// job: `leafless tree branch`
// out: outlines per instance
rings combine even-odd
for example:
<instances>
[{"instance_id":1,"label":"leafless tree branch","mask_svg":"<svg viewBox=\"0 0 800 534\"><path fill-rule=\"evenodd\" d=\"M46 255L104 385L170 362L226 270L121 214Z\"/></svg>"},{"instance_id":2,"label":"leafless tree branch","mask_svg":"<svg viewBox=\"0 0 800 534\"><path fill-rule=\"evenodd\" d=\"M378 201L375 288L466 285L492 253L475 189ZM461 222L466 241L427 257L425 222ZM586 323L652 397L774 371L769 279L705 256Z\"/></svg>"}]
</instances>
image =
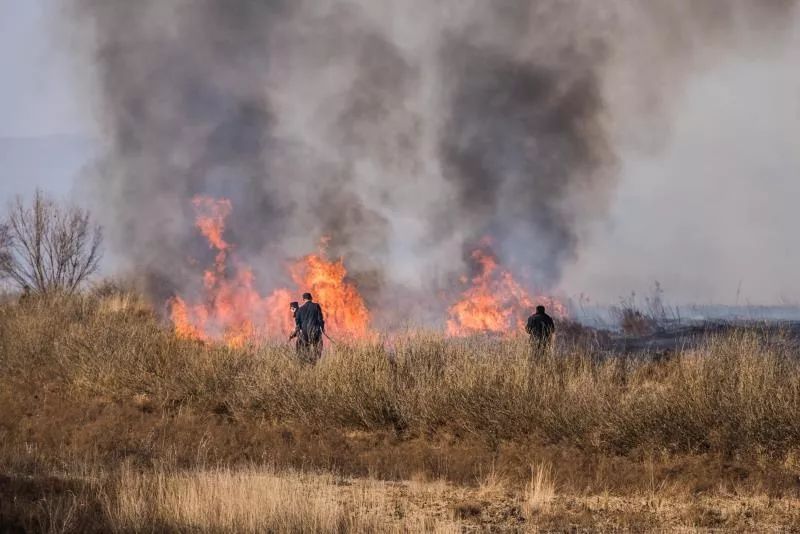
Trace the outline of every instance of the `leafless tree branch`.
<instances>
[{"instance_id":1,"label":"leafless tree branch","mask_svg":"<svg viewBox=\"0 0 800 534\"><path fill-rule=\"evenodd\" d=\"M0 273L2 273L6 264L10 261L11 255L10 257L11 235L8 226L4 223L0 223Z\"/></svg>"},{"instance_id":2,"label":"leafless tree branch","mask_svg":"<svg viewBox=\"0 0 800 534\"><path fill-rule=\"evenodd\" d=\"M20 287L28 287L40 293L64 292L71 293L76 291L84 281L97 271L101 257L102 233L101 228L91 222L89 212L74 206L62 207L46 197L41 191L37 191L30 205L26 205L20 197L11 205L5 221L0 222L0 278L6 278Z\"/></svg>"}]
</instances>

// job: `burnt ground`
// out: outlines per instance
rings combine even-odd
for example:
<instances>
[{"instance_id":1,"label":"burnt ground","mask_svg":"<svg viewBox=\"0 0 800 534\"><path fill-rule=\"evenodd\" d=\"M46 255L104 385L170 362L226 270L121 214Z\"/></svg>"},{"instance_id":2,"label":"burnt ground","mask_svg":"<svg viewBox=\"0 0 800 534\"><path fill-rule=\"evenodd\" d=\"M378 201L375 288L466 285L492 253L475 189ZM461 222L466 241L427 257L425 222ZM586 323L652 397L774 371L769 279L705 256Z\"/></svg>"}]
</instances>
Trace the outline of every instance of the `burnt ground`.
<instances>
[{"instance_id":1,"label":"burnt ground","mask_svg":"<svg viewBox=\"0 0 800 534\"><path fill-rule=\"evenodd\" d=\"M775 321L771 322L755 321L706 321L687 324L672 324L660 325L650 333L642 335L627 335L620 333L604 332L604 335L597 336L599 346L601 351L612 354L640 355L654 357L663 356L699 347L711 337L724 335L737 331L751 331L763 335L765 339L781 340L795 344L800 348L800 321Z\"/></svg>"}]
</instances>

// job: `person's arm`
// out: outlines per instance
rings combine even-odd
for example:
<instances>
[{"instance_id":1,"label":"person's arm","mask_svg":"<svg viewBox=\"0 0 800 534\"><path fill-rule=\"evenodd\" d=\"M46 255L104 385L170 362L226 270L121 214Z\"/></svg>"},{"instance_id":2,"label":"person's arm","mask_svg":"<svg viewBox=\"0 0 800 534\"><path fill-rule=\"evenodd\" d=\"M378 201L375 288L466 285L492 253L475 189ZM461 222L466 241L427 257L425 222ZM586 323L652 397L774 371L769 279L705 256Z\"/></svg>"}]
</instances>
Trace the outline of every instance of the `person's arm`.
<instances>
[{"instance_id":1,"label":"person's arm","mask_svg":"<svg viewBox=\"0 0 800 534\"><path fill-rule=\"evenodd\" d=\"M319 306L319 319L321 330L324 334L325 330L325 322L323 312L321 306Z\"/></svg>"},{"instance_id":2,"label":"person's arm","mask_svg":"<svg viewBox=\"0 0 800 534\"><path fill-rule=\"evenodd\" d=\"M526 333L531 334L533 330L533 316L530 316L527 321L526 328L525 326Z\"/></svg>"}]
</instances>

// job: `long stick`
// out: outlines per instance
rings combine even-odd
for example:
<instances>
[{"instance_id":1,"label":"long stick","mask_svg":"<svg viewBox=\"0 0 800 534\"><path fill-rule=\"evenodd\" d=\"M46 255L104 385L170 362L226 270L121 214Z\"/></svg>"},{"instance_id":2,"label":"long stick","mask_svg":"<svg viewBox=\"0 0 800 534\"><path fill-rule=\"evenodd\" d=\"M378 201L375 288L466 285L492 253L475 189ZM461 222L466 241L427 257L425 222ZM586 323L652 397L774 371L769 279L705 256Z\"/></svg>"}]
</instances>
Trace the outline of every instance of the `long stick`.
<instances>
[{"instance_id":1,"label":"long stick","mask_svg":"<svg viewBox=\"0 0 800 534\"><path fill-rule=\"evenodd\" d=\"M337 342L332 339L325 331L323 331L323 335L334 345L337 345Z\"/></svg>"}]
</instances>

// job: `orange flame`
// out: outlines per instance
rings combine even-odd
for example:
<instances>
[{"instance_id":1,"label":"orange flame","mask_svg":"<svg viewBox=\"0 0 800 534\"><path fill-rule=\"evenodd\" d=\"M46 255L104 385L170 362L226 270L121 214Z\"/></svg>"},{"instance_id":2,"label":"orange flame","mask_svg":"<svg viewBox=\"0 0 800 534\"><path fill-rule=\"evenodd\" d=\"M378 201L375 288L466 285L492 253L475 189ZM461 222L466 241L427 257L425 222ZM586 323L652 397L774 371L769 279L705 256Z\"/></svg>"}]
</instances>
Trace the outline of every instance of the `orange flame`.
<instances>
[{"instance_id":1,"label":"orange flame","mask_svg":"<svg viewBox=\"0 0 800 534\"><path fill-rule=\"evenodd\" d=\"M286 336L294 328L288 308L292 293L287 289L277 289L263 298L255 288L254 277L249 266L241 264L231 256L232 246L224 240L225 222L231 211L230 200L197 197L192 201L197 213L196 225L211 247L217 251L213 268L206 270L203 277L205 298L203 303L190 304L180 297L173 298L169 303L172 322L176 333L179 337L204 341L222 341L231 346L237 347L266 338ZM291 275L297 286L297 292L311 291L326 313L326 330L347 336L362 337L368 334L369 313L355 286L345 281L346 273L342 260L329 263L322 252L318 255L308 255L291 267ZM228 265L233 258L233 275L228 276Z\"/></svg>"},{"instance_id":2,"label":"orange flame","mask_svg":"<svg viewBox=\"0 0 800 534\"><path fill-rule=\"evenodd\" d=\"M348 281L343 259L331 261L326 257L327 238L323 238L320 252L301 258L289 267L289 274L296 287L296 291L280 288L263 297L256 288L252 269L236 259L234 247L225 240L225 222L233 209L229 200L197 196L192 202L197 214L195 224L216 254L213 266L205 271L203 277L204 298L199 302L191 303L178 295L168 303L175 332L179 337L209 342L220 341L236 347L270 338L286 336L294 327L288 308L293 294L309 291L323 307L327 330L334 336L357 338L372 337L370 314L356 286ZM511 273L500 266L486 241L471 254L479 273L471 279L462 278L462 282L468 285L457 302L450 307L446 333L452 336L463 336L480 333L512 334L523 330L527 315L537 303L545 304L556 317L567 315L563 304L549 297L532 297L513 277Z\"/></svg>"},{"instance_id":3,"label":"orange flame","mask_svg":"<svg viewBox=\"0 0 800 534\"><path fill-rule=\"evenodd\" d=\"M325 240L323 240L323 248L318 255L310 255L295 264L291 269L292 278L299 288L306 288L321 305L326 314L326 330L347 336L360 338L368 335L369 331L370 316L365 304L356 287L345 281L347 272L341 259L335 262L328 261L325 256Z\"/></svg>"},{"instance_id":4,"label":"orange flame","mask_svg":"<svg viewBox=\"0 0 800 534\"><path fill-rule=\"evenodd\" d=\"M226 251L229 247L228 243L224 241L223 236L225 225L225 221L232 210L231 202L227 199L215 199L208 197L199 196L194 198L192 202L197 213L196 225L204 236L208 239L210 246L222 252Z\"/></svg>"},{"instance_id":5,"label":"orange flame","mask_svg":"<svg viewBox=\"0 0 800 534\"><path fill-rule=\"evenodd\" d=\"M465 336L482 333L493 333L512 335L523 330L528 316L536 304L542 304L549 308L551 313L558 317L566 316L566 308L558 301L550 297L532 297L513 277L511 273L501 267L489 249L489 243L485 240L480 247L472 252L471 257L479 269L479 273L470 281L462 277L462 282L471 284L461 295L461 299L449 308L449 318L447 322L447 334L453 336Z\"/></svg>"}]
</instances>

